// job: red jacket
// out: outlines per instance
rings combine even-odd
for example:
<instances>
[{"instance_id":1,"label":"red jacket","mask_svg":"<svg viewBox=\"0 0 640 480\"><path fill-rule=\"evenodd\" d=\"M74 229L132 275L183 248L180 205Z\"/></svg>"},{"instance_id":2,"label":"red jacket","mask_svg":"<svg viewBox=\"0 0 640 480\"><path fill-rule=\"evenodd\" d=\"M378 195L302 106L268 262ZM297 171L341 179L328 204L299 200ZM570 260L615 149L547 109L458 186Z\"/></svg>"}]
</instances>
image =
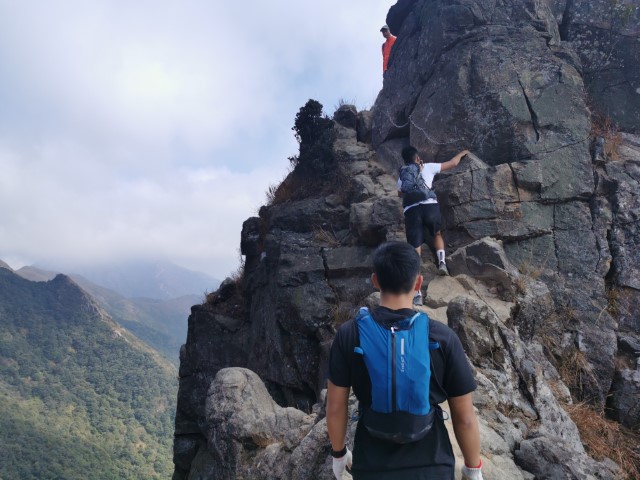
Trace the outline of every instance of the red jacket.
<instances>
[{"instance_id":1,"label":"red jacket","mask_svg":"<svg viewBox=\"0 0 640 480\"><path fill-rule=\"evenodd\" d=\"M387 71L388 66L388 62L391 50L396 40L396 36L390 35L388 39L382 44L383 66L383 73Z\"/></svg>"}]
</instances>

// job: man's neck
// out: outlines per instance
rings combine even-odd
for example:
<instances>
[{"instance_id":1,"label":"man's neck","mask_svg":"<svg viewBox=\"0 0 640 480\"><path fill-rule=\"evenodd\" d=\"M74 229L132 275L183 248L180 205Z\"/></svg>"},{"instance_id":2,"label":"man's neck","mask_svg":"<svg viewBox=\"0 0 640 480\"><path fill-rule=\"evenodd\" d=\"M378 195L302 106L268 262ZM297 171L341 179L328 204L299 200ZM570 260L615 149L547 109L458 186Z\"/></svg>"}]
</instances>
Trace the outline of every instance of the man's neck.
<instances>
[{"instance_id":1,"label":"man's neck","mask_svg":"<svg viewBox=\"0 0 640 480\"><path fill-rule=\"evenodd\" d=\"M403 295L381 294L380 306L393 310L408 309L413 309L413 293Z\"/></svg>"}]
</instances>

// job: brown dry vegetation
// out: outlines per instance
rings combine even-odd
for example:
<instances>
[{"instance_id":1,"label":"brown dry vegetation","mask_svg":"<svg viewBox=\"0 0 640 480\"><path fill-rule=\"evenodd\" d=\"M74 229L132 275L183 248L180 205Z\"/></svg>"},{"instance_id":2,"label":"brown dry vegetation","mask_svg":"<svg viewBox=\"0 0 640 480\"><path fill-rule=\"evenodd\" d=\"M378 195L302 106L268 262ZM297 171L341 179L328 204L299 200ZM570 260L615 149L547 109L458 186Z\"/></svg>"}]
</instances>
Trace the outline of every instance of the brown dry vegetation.
<instances>
[{"instance_id":1,"label":"brown dry vegetation","mask_svg":"<svg viewBox=\"0 0 640 480\"><path fill-rule=\"evenodd\" d=\"M565 409L577 426L583 443L590 456L599 461L609 458L615 462L621 467L623 478L630 480L636 480L640 478L640 434L625 428L617 422L606 419L602 413L596 411L585 403L566 405Z\"/></svg>"},{"instance_id":2,"label":"brown dry vegetation","mask_svg":"<svg viewBox=\"0 0 640 480\"><path fill-rule=\"evenodd\" d=\"M336 328L338 327L355 316L355 308L351 305L343 302L339 302L332 307L331 314L333 323Z\"/></svg>"},{"instance_id":3,"label":"brown dry vegetation","mask_svg":"<svg viewBox=\"0 0 640 480\"><path fill-rule=\"evenodd\" d=\"M281 204L295 199L300 190L303 190L303 185L298 176L294 174L288 174L279 185L272 185L268 187L266 194L266 200L268 205L272 205Z\"/></svg>"},{"instance_id":4,"label":"brown dry vegetation","mask_svg":"<svg viewBox=\"0 0 640 480\"><path fill-rule=\"evenodd\" d=\"M599 461L609 458L618 464L621 469L621 478L629 480L640 480L640 432L634 432L624 427L618 422L606 419L602 411L598 411L586 402L575 404L564 404L563 406L578 428L583 443L590 456ZM572 393L573 398L582 396L582 384L595 381L594 373L583 352L579 351L575 346L567 347L562 344L560 329L550 327L538 338L549 354L548 356L555 365L562 380ZM575 313L569 306L554 322L550 322L558 327L561 322L571 322ZM556 393L557 388L552 388L558 399L562 397Z\"/></svg>"},{"instance_id":5,"label":"brown dry vegetation","mask_svg":"<svg viewBox=\"0 0 640 480\"><path fill-rule=\"evenodd\" d=\"M597 379L590 364L586 359L586 355L575 347L566 350L563 357L559 359L557 367L559 375L572 392L577 393L579 398L583 396L583 387L587 382L592 383L597 383Z\"/></svg>"},{"instance_id":6,"label":"brown dry vegetation","mask_svg":"<svg viewBox=\"0 0 640 480\"><path fill-rule=\"evenodd\" d=\"M218 313L229 313L227 314L243 312L245 300L245 290L244 286L245 266L244 258L240 255L239 264L236 270L229 277L234 283L233 295L229 302L219 297L219 290L205 294L205 303L209 305L217 305ZM226 308L222 306L221 301L226 304Z\"/></svg>"},{"instance_id":7,"label":"brown dry vegetation","mask_svg":"<svg viewBox=\"0 0 640 480\"><path fill-rule=\"evenodd\" d=\"M544 266L534 266L530 263L526 262L521 262L517 269L523 274L533 279L538 279L544 271Z\"/></svg>"},{"instance_id":8,"label":"brown dry vegetation","mask_svg":"<svg viewBox=\"0 0 640 480\"><path fill-rule=\"evenodd\" d=\"M313 230L313 237L314 241L324 246L331 247L337 247L341 244L337 238L335 233L326 229L321 226L315 226Z\"/></svg>"},{"instance_id":9,"label":"brown dry vegetation","mask_svg":"<svg viewBox=\"0 0 640 480\"><path fill-rule=\"evenodd\" d=\"M605 159L609 161L616 161L618 158L618 150L622 142L622 136L619 130L619 128L609 117L596 114L592 116L591 138L600 137L604 139L604 151Z\"/></svg>"}]
</instances>

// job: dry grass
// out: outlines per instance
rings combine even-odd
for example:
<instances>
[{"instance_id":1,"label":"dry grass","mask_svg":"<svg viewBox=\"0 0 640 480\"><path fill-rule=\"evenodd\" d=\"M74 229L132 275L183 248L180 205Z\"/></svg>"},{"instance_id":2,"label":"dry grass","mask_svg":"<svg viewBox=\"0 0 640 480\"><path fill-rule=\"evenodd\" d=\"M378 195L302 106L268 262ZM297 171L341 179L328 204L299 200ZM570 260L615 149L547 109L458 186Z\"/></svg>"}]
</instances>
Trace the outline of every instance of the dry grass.
<instances>
[{"instance_id":1,"label":"dry grass","mask_svg":"<svg viewBox=\"0 0 640 480\"><path fill-rule=\"evenodd\" d=\"M350 199L352 192L351 178L345 170L344 166L339 164L328 172L320 174L316 174L310 175L302 169L296 167L284 178L280 184L269 186L266 193L266 203L270 206L303 199L315 197L323 197L332 193L337 193L341 201L345 202Z\"/></svg>"},{"instance_id":2,"label":"dry grass","mask_svg":"<svg viewBox=\"0 0 640 480\"><path fill-rule=\"evenodd\" d=\"M268 187L266 194L266 200L268 205L272 205L281 204L291 200L294 200L299 191L302 186L300 182L295 174L288 174L279 185L272 185Z\"/></svg>"},{"instance_id":3,"label":"dry grass","mask_svg":"<svg viewBox=\"0 0 640 480\"><path fill-rule=\"evenodd\" d=\"M619 130L619 128L609 117L600 115L593 115L592 120L591 137L593 138L600 137L604 139L604 151L605 159L609 161L616 161L618 158L618 150L622 142L622 136Z\"/></svg>"},{"instance_id":4,"label":"dry grass","mask_svg":"<svg viewBox=\"0 0 640 480\"><path fill-rule=\"evenodd\" d=\"M245 271L245 262L243 257L239 253L239 264L237 269L228 277L234 282L235 286L233 295L234 303L238 304L244 302L245 285L244 287ZM205 293L205 302L210 305L215 305L219 304L221 300L218 293L220 291L219 290L209 293Z\"/></svg>"},{"instance_id":5,"label":"dry grass","mask_svg":"<svg viewBox=\"0 0 640 480\"><path fill-rule=\"evenodd\" d=\"M578 319L578 313L576 309L572 306L570 305L566 307L565 308L563 312L564 316L564 320L567 324L571 324L576 322Z\"/></svg>"},{"instance_id":6,"label":"dry grass","mask_svg":"<svg viewBox=\"0 0 640 480\"><path fill-rule=\"evenodd\" d=\"M205 292L205 303L210 305L214 304L217 297L216 292Z\"/></svg>"},{"instance_id":7,"label":"dry grass","mask_svg":"<svg viewBox=\"0 0 640 480\"><path fill-rule=\"evenodd\" d=\"M521 418L520 410L516 409L515 404L506 404L501 402L497 404L496 409L505 416L510 419Z\"/></svg>"},{"instance_id":8,"label":"dry grass","mask_svg":"<svg viewBox=\"0 0 640 480\"><path fill-rule=\"evenodd\" d=\"M607 307L607 311L615 318L617 318L620 312L620 307L619 303L620 299L620 290L612 286L608 286L606 290Z\"/></svg>"},{"instance_id":9,"label":"dry grass","mask_svg":"<svg viewBox=\"0 0 640 480\"><path fill-rule=\"evenodd\" d=\"M527 278L535 280L539 278L544 271L545 265L539 266L534 266L531 261L524 260L519 263L518 270L522 275L515 278L513 283L515 288L516 293L521 294L521 295L526 293L528 280Z\"/></svg>"},{"instance_id":10,"label":"dry grass","mask_svg":"<svg viewBox=\"0 0 640 480\"><path fill-rule=\"evenodd\" d=\"M350 99L340 98L337 105L334 107L334 111L338 110L340 107L347 106L352 106L357 108L355 99Z\"/></svg>"},{"instance_id":11,"label":"dry grass","mask_svg":"<svg viewBox=\"0 0 640 480\"><path fill-rule=\"evenodd\" d=\"M522 274L527 276L533 279L538 279L542 274L544 270L544 266L533 266L531 263L523 261L518 267L518 269Z\"/></svg>"},{"instance_id":12,"label":"dry grass","mask_svg":"<svg viewBox=\"0 0 640 480\"><path fill-rule=\"evenodd\" d=\"M623 478L632 480L640 478L640 434L625 428L617 422L606 419L602 413L596 411L585 403L571 405L565 405L565 409L577 426L583 443L588 453L595 459L599 461L609 458L615 462L621 467Z\"/></svg>"},{"instance_id":13,"label":"dry grass","mask_svg":"<svg viewBox=\"0 0 640 480\"><path fill-rule=\"evenodd\" d=\"M538 333L538 341L543 347L547 357L553 362L554 366L557 366L558 360L557 362L559 352L562 350L562 337L559 329L549 328L549 322L547 320Z\"/></svg>"},{"instance_id":14,"label":"dry grass","mask_svg":"<svg viewBox=\"0 0 640 480\"><path fill-rule=\"evenodd\" d=\"M314 226L313 231L313 240L324 246L331 247L336 247L340 246L340 242L337 238L335 233L324 228L320 226Z\"/></svg>"},{"instance_id":15,"label":"dry grass","mask_svg":"<svg viewBox=\"0 0 640 480\"><path fill-rule=\"evenodd\" d=\"M525 277L523 276L518 276L518 277L514 279L514 283L515 289L517 293L523 295L526 293L527 285L527 281Z\"/></svg>"},{"instance_id":16,"label":"dry grass","mask_svg":"<svg viewBox=\"0 0 640 480\"><path fill-rule=\"evenodd\" d=\"M336 328L351 319L355 317L356 312L354 307L350 304L343 302L339 302L331 308L331 314L333 323Z\"/></svg>"},{"instance_id":17,"label":"dry grass","mask_svg":"<svg viewBox=\"0 0 640 480\"><path fill-rule=\"evenodd\" d=\"M587 383L599 383L584 353L574 347L568 350L559 361L557 367L559 375L572 392L577 392L580 399L583 395L583 386Z\"/></svg>"},{"instance_id":18,"label":"dry grass","mask_svg":"<svg viewBox=\"0 0 640 480\"><path fill-rule=\"evenodd\" d=\"M236 291L242 291L244 286L245 268L245 263L244 258L240 255L240 261L239 265L236 270L232 273L230 277L234 282L236 286Z\"/></svg>"}]
</instances>

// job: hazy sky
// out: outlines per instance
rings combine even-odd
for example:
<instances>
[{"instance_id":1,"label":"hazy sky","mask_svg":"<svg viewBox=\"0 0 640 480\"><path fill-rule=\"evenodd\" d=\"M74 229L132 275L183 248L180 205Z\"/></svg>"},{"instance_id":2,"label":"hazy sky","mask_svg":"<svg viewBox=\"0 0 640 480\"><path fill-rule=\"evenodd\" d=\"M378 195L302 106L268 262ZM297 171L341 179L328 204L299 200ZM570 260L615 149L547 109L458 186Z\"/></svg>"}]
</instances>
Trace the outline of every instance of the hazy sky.
<instances>
[{"instance_id":1,"label":"hazy sky","mask_svg":"<svg viewBox=\"0 0 640 480\"><path fill-rule=\"evenodd\" d=\"M287 158L298 151L291 129L296 112L310 97L320 100L330 115L340 99L353 100L360 107L371 106L381 86L380 28L393 1L371 0L248 0L235 2L227 0L0 0L0 258L16 268L26 264L62 264L159 257L221 278L237 267L241 224L263 204L266 187L281 180L289 168Z\"/></svg>"}]
</instances>

